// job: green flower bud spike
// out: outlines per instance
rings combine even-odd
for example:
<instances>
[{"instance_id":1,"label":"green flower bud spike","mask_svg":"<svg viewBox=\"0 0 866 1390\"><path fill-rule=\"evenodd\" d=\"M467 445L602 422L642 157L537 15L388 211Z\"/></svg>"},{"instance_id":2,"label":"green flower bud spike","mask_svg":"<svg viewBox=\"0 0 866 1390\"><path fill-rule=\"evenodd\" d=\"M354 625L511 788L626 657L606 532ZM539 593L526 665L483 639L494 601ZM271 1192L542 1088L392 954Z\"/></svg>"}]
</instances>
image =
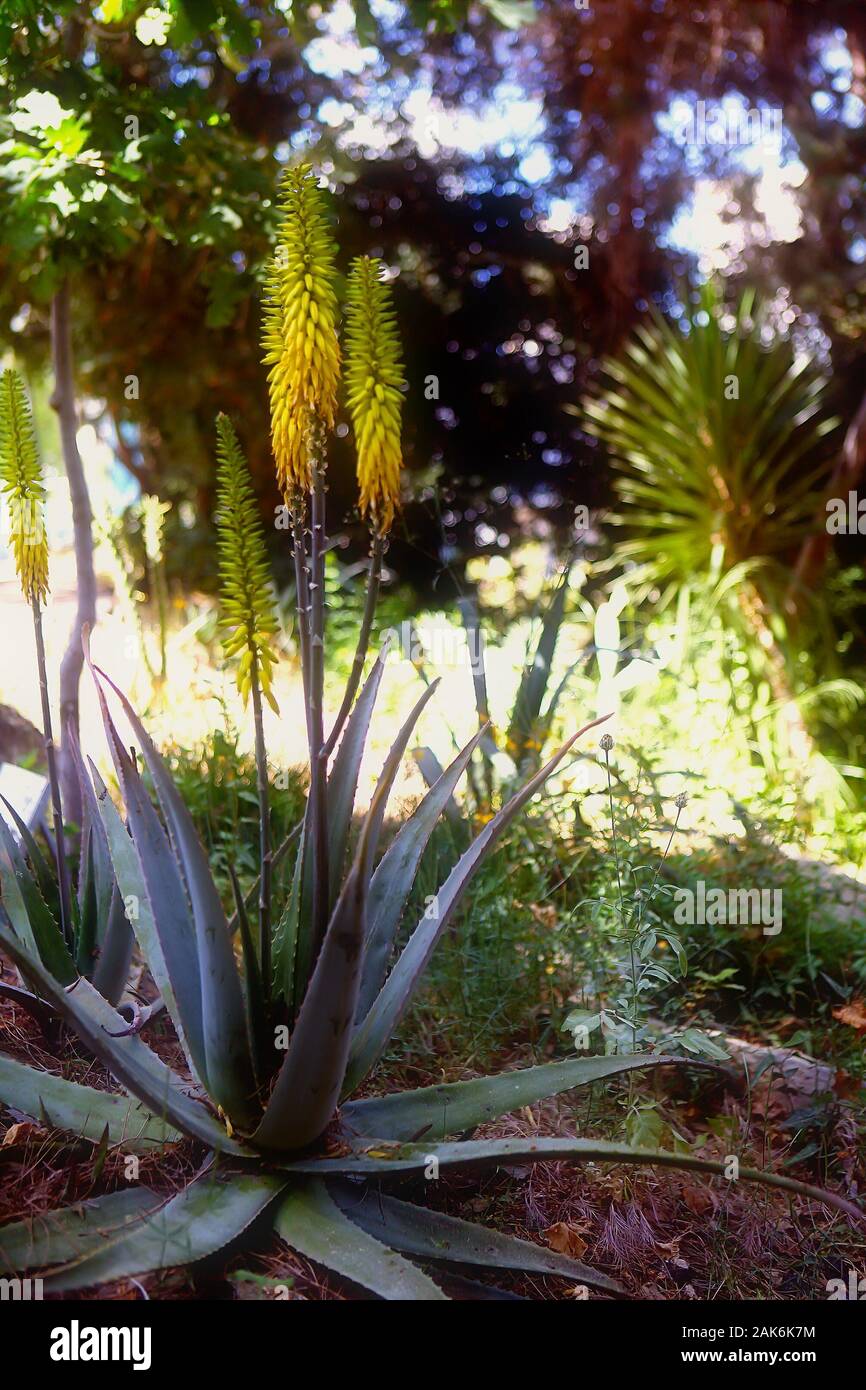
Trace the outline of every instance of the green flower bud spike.
<instances>
[{"instance_id":1,"label":"green flower bud spike","mask_svg":"<svg viewBox=\"0 0 866 1390\"><path fill-rule=\"evenodd\" d=\"M45 494L30 409L21 379L13 369L7 369L0 380L0 488L7 498L10 514L10 536L17 572L23 593L29 602L44 603L48 590L48 546L43 513Z\"/></svg>"},{"instance_id":2,"label":"green flower bud spike","mask_svg":"<svg viewBox=\"0 0 866 1390\"><path fill-rule=\"evenodd\" d=\"M272 691L272 673L277 657L271 644L279 629L264 537L246 464L232 422L222 413L217 419L218 457L217 491L218 505L216 520L218 537L221 607L220 624L224 631L223 646L227 658L240 658L236 675L238 688L246 704L256 675L263 694L275 712L280 713Z\"/></svg>"},{"instance_id":3,"label":"green flower bud spike","mask_svg":"<svg viewBox=\"0 0 866 1390\"><path fill-rule=\"evenodd\" d=\"M43 733L53 814L61 929L68 945L74 943L69 874L66 856L62 806L49 699L41 609L48 592L48 548L44 517L45 493L30 408L22 381L14 369L7 369L0 379L0 490L5 495L10 511L10 539L22 592L32 609L43 722Z\"/></svg>"}]
</instances>

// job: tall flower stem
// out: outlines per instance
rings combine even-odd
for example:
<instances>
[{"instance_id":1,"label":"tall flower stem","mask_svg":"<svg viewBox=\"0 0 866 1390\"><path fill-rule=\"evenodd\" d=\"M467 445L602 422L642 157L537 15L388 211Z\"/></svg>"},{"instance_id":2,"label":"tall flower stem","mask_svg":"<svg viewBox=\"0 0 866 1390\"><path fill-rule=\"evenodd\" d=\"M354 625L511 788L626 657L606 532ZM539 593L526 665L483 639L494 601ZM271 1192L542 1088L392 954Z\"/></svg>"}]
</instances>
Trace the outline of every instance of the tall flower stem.
<instances>
[{"instance_id":1,"label":"tall flower stem","mask_svg":"<svg viewBox=\"0 0 866 1390\"><path fill-rule=\"evenodd\" d=\"M310 702L310 581L303 512L299 504L292 507L293 554L296 583L296 600L301 667L304 690L304 707L311 766L313 753Z\"/></svg>"},{"instance_id":2,"label":"tall flower stem","mask_svg":"<svg viewBox=\"0 0 866 1390\"><path fill-rule=\"evenodd\" d=\"M262 981L266 1000L271 996L271 868L272 864L267 756L264 734L262 704L257 665L253 662L251 691L255 734L255 752L259 814L260 875L258 900L259 912L259 957Z\"/></svg>"},{"instance_id":3,"label":"tall flower stem","mask_svg":"<svg viewBox=\"0 0 866 1390\"><path fill-rule=\"evenodd\" d=\"M43 734L53 815L56 863L57 867L61 926L64 937L71 948L73 941L70 883L66 855L63 816L56 751L54 742L48 688L41 609L38 601L34 596L31 601L36 646L38 674L42 712Z\"/></svg>"},{"instance_id":4,"label":"tall flower stem","mask_svg":"<svg viewBox=\"0 0 866 1390\"><path fill-rule=\"evenodd\" d=\"M385 545L384 538L376 533L372 539L371 556L364 610L355 655L341 706L325 745L325 758L330 757L350 711L360 683L368 650L381 582L382 564Z\"/></svg>"},{"instance_id":5,"label":"tall flower stem","mask_svg":"<svg viewBox=\"0 0 866 1390\"><path fill-rule=\"evenodd\" d=\"M325 748L323 724L325 605L324 601L325 521L325 489L321 431L315 424L312 433L312 470L313 478L310 564L311 578L310 611L310 656L309 705L311 725L311 819L314 847L313 913L314 931L314 948L317 952L326 931L329 914L329 865L327 823L327 757Z\"/></svg>"},{"instance_id":6,"label":"tall flower stem","mask_svg":"<svg viewBox=\"0 0 866 1390\"><path fill-rule=\"evenodd\" d=\"M231 421L224 414L217 418L218 495L217 524L221 588L221 624L226 632L223 648L231 659L239 658L236 679L244 703L252 696L255 737L255 754L259 811L260 868L258 888L259 922L259 962L266 1001L271 993L271 888L272 860L267 752L264 738L262 696L279 713L272 689L272 668L277 658L270 644L278 628L263 533L246 463Z\"/></svg>"}]
</instances>

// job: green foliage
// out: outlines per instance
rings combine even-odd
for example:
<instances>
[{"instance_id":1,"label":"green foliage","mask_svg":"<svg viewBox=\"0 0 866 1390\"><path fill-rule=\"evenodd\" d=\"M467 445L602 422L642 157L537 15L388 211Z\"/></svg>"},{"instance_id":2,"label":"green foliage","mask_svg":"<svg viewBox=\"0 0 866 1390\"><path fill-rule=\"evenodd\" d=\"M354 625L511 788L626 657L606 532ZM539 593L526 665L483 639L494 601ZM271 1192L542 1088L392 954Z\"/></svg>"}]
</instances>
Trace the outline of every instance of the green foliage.
<instances>
[{"instance_id":1,"label":"green foliage","mask_svg":"<svg viewBox=\"0 0 866 1390\"><path fill-rule=\"evenodd\" d=\"M227 724L224 730L217 729L193 748L170 745L162 750L171 775L194 819L198 833L207 849L209 859L224 905L232 902L231 869L242 882L253 878L257 871L259 820L259 804L255 789L255 763L253 755L242 750L238 731ZM281 772L270 802L271 820L275 842L280 846L303 817L305 802L305 775L302 769L289 768Z\"/></svg>"},{"instance_id":2,"label":"green foliage","mask_svg":"<svg viewBox=\"0 0 866 1390\"><path fill-rule=\"evenodd\" d=\"M838 1004L862 989L866 978L866 894L850 877L805 855L800 859L779 851L765 822L742 840L668 858L665 875L672 888L695 891L701 882L707 895L717 889L726 894L745 885L770 886L782 896L782 930L765 933L762 926L716 921L680 927L702 983L701 994L728 1015L734 1007L747 1007L759 1017L763 1011L812 1012L822 1000ZM666 901L665 918L672 921L674 902L672 893ZM728 992L733 981L746 998L738 999Z\"/></svg>"},{"instance_id":3,"label":"green foliage","mask_svg":"<svg viewBox=\"0 0 866 1390\"><path fill-rule=\"evenodd\" d=\"M557 887L568 868L551 849L561 829L542 801L504 838L496 855L483 865L468 892L458 929L445 935L428 967L428 982L389 1049L384 1064L400 1077L406 1067L432 1069L469 1056L478 1068L489 1068L518 1041L527 1040L540 1050L548 1038L550 1017L560 1014L560 991L571 984L570 964L558 926L563 906ZM448 823L439 825L419 868L412 894L410 920L426 910L445 869L457 859L467 826L456 832Z\"/></svg>"},{"instance_id":4,"label":"green foliage","mask_svg":"<svg viewBox=\"0 0 866 1390\"><path fill-rule=\"evenodd\" d=\"M585 1050L597 1029L603 1034L606 1054L633 1054L641 1050L653 1036L647 1020L653 999L687 973L686 951L662 904L672 890L661 880L687 798L685 793L676 794L673 821L661 827L663 846L654 866L647 862L648 828L638 821L633 800L624 826L617 820L610 754L615 744L609 735L602 737L610 818L610 848L602 864L602 874L607 880L602 896L577 904L578 919L582 909L592 909L592 919L613 955L601 991L605 1002L594 1011L572 1010L562 1026L572 1033L576 1048ZM664 1052L682 1050L691 1055L726 1060L726 1051L692 1027L665 1032ZM660 1051L662 1044L656 1040L653 1050Z\"/></svg>"},{"instance_id":5,"label":"green foliage","mask_svg":"<svg viewBox=\"0 0 866 1390\"><path fill-rule=\"evenodd\" d=\"M681 585L697 579L756 574L759 585L781 595L792 579L785 563L816 525L838 420L827 416L827 379L812 359L796 353L792 342L769 329L769 309L755 304L754 294L744 293L728 328L725 309L712 285L707 284L683 328L674 328L654 311L650 325L639 329L620 357L605 364L610 385L585 405L588 429L608 445L617 473L616 486L621 505L617 518L627 535L616 547L619 560L637 565L637 577L670 600Z\"/></svg>"},{"instance_id":6,"label":"green foliage","mask_svg":"<svg viewBox=\"0 0 866 1390\"><path fill-rule=\"evenodd\" d=\"M275 602L260 520L246 465L232 423L224 414L217 419L217 533L220 562L221 602L221 624L227 632L223 644L227 658L240 658L237 673L238 687L246 702L253 682L257 682L275 712L280 713L272 692L272 667L277 658L272 643L278 629Z\"/></svg>"},{"instance_id":7,"label":"green foliage","mask_svg":"<svg viewBox=\"0 0 866 1390\"><path fill-rule=\"evenodd\" d=\"M0 816L0 886L3 908L9 923L34 956L60 980L70 985L79 974L94 981L107 999L116 1005L125 990L134 940L111 860L92 787L76 747L73 751L82 788L83 822L80 831L78 864L73 875L70 931L64 933L55 857L46 845L45 852L10 802L4 804L18 834L17 842L5 820ZM27 993L21 1002L39 1017L39 997ZM31 982L25 973L22 981L30 990Z\"/></svg>"},{"instance_id":8,"label":"green foliage","mask_svg":"<svg viewBox=\"0 0 866 1390\"><path fill-rule=\"evenodd\" d=\"M16 268L25 295L45 302L68 270L87 269L103 276L113 263L141 254L142 238L161 239L176 249L199 253L201 283L207 288L211 326L225 325L255 282L250 273L238 268L239 243L265 250L269 162L254 159L249 143L236 133L220 104L196 83L174 86L169 102L159 85L127 82L124 65L113 57L110 41L98 62L80 62L78 44L87 30L99 49L107 37L92 15L95 5L68 5L67 27L56 24L57 6L52 6L41 25L19 33L9 49L0 126L4 199L1 217L5 260ZM195 43L197 33L186 24L183 7L175 4L177 32L172 35L181 49ZM135 22L131 8L124 23Z\"/></svg>"}]
</instances>

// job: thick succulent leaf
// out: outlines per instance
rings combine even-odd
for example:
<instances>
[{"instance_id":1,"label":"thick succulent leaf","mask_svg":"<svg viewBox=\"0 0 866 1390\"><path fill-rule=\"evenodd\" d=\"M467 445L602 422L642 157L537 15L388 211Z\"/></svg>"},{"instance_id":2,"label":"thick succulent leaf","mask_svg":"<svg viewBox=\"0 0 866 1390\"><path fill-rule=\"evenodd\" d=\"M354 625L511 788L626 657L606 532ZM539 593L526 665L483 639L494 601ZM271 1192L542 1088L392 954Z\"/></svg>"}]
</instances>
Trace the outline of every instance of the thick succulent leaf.
<instances>
[{"instance_id":1,"label":"thick succulent leaf","mask_svg":"<svg viewBox=\"0 0 866 1390\"><path fill-rule=\"evenodd\" d=\"M106 832L116 878L133 931L170 1017L192 1073L203 1085L205 1080L199 1065L203 1064L204 1050L201 1026L200 986L194 937L187 923L181 932L167 932L163 946L164 923L174 920L166 917L162 905L158 922L143 869L141 855L127 831L95 767L91 764L101 820ZM188 1038L187 1023L192 1027L193 1036ZM169 849L163 837L163 854Z\"/></svg>"},{"instance_id":2,"label":"thick succulent leaf","mask_svg":"<svg viewBox=\"0 0 866 1390\"><path fill-rule=\"evenodd\" d=\"M307 855L306 848L307 837L304 820L292 877L290 892L281 917L274 932L272 957L273 971L273 985L275 993L283 998L289 1007L291 1017L296 1017L301 1001L299 948L302 904Z\"/></svg>"},{"instance_id":3,"label":"thick succulent leaf","mask_svg":"<svg viewBox=\"0 0 866 1390\"><path fill-rule=\"evenodd\" d=\"M372 1006L383 982L402 913L412 888L421 859L437 824L485 731L481 729L440 776L409 819L401 828L377 867L370 884L368 908L368 931L365 949L357 1016L361 1020Z\"/></svg>"},{"instance_id":4,"label":"thick succulent leaf","mask_svg":"<svg viewBox=\"0 0 866 1390\"><path fill-rule=\"evenodd\" d=\"M45 1280L46 1293L76 1290L109 1280L144 1274L169 1267L186 1265L214 1254L242 1234L275 1198L285 1184L278 1176L234 1176L225 1182L213 1177L193 1182L176 1196L133 1225L128 1231L111 1237L93 1254L70 1263L61 1271Z\"/></svg>"},{"instance_id":5,"label":"thick succulent leaf","mask_svg":"<svg viewBox=\"0 0 866 1390\"><path fill-rule=\"evenodd\" d=\"M433 788L443 775L444 770L432 750L427 747L419 747L413 750L413 756L423 779L429 790ZM445 803L444 814L452 829L461 837L468 839L468 828L460 808L452 797Z\"/></svg>"},{"instance_id":6,"label":"thick succulent leaf","mask_svg":"<svg viewBox=\"0 0 866 1390\"><path fill-rule=\"evenodd\" d=\"M0 998L4 998L28 1012L39 1024L44 1031L49 1031L56 1022L56 1014L51 1006L29 990L5 982L0 979Z\"/></svg>"},{"instance_id":7,"label":"thick succulent leaf","mask_svg":"<svg viewBox=\"0 0 866 1390\"><path fill-rule=\"evenodd\" d=\"M120 892L115 881L92 979L94 985L112 1005L116 1005L121 997L128 977L134 943L134 937Z\"/></svg>"},{"instance_id":8,"label":"thick succulent leaf","mask_svg":"<svg viewBox=\"0 0 866 1390\"><path fill-rule=\"evenodd\" d=\"M392 776L381 776L365 818L353 864L336 904L281 1068L260 1125L252 1139L262 1149L282 1151L300 1149L318 1138L334 1114L346 1071L359 990L363 947L366 936L367 897L373 844L381 821L382 809L390 792Z\"/></svg>"},{"instance_id":9,"label":"thick succulent leaf","mask_svg":"<svg viewBox=\"0 0 866 1390\"><path fill-rule=\"evenodd\" d=\"M323 1183L312 1181L293 1188L280 1206L275 1225L277 1233L296 1251L387 1300L448 1301L444 1292L424 1273L408 1260L369 1233L364 1225L355 1223L332 1199Z\"/></svg>"},{"instance_id":10,"label":"thick succulent leaf","mask_svg":"<svg viewBox=\"0 0 866 1390\"><path fill-rule=\"evenodd\" d=\"M478 721L483 734L481 746L485 758L490 759L497 754L496 742L491 733L486 669L484 653L484 638L475 598L468 595L458 600L458 606L465 631Z\"/></svg>"},{"instance_id":11,"label":"thick succulent leaf","mask_svg":"<svg viewBox=\"0 0 866 1390\"><path fill-rule=\"evenodd\" d=\"M570 1089L634 1070L665 1066L689 1066L689 1059L660 1056L639 1055L635 1056L599 1056L575 1058L451 1084L435 1085L385 1096L367 1098L345 1104L341 1110L341 1120L349 1130L359 1135L391 1140L440 1140L458 1134L525 1106Z\"/></svg>"},{"instance_id":12,"label":"thick succulent leaf","mask_svg":"<svg viewBox=\"0 0 866 1390\"><path fill-rule=\"evenodd\" d=\"M78 972L91 977L96 960L97 946L96 942L98 914L93 858L93 849L89 833L81 832L81 862L76 900L77 918L74 962Z\"/></svg>"},{"instance_id":13,"label":"thick succulent leaf","mask_svg":"<svg viewBox=\"0 0 866 1390\"><path fill-rule=\"evenodd\" d=\"M107 1130L108 1141L132 1152L145 1152L180 1139L180 1134L127 1096L101 1091L43 1072L0 1054L0 1103L28 1115L32 1119L96 1142L101 1141Z\"/></svg>"},{"instance_id":14,"label":"thick succulent leaf","mask_svg":"<svg viewBox=\"0 0 866 1390\"><path fill-rule=\"evenodd\" d=\"M212 1147L243 1157L250 1154L238 1142L229 1138L221 1125L186 1093L183 1081L164 1064L137 1035L111 1036L124 1030L125 1021L82 976L71 989L64 989L38 961L28 955L10 932L0 926L0 944L23 973L32 978L40 993L66 1021L119 1082L155 1115L162 1118L184 1133Z\"/></svg>"},{"instance_id":15,"label":"thick succulent leaf","mask_svg":"<svg viewBox=\"0 0 866 1390\"><path fill-rule=\"evenodd\" d=\"M103 1244L137 1226L143 1216L165 1200L147 1188L139 1186L127 1188L104 1196L3 1226L0 1230L0 1273L21 1273L27 1270L53 1266L86 1257L99 1250Z\"/></svg>"},{"instance_id":16,"label":"thick succulent leaf","mask_svg":"<svg viewBox=\"0 0 866 1390\"><path fill-rule=\"evenodd\" d=\"M481 628L477 605L474 597L467 595L457 601L466 636L477 712L480 724L488 724L490 718L485 665L483 651L483 633Z\"/></svg>"},{"instance_id":17,"label":"thick succulent leaf","mask_svg":"<svg viewBox=\"0 0 866 1390\"><path fill-rule=\"evenodd\" d=\"M359 773L374 708L383 674L387 650L383 650L374 664L348 719L336 753L328 780L329 871L331 880L331 898L335 902L341 884Z\"/></svg>"},{"instance_id":18,"label":"thick succulent leaf","mask_svg":"<svg viewBox=\"0 0 866 1390\"><path fill-rule=\"evenodd\" d=\"M235 961L227 920L208 862L193 821L164 762L126 696L104 672L99 672L119 699L140 746L155 787L181 863L192 909L201 983L201 1012L209 1095L241 1123L250 1117L256 1089L241 981ZM138 774L134 771L126 776L126 783L137 780Z\"/></svg>"},{"instance_id":19,"label":"thick succulent leaf","mask_svg":"<svg viewBox=\"0 0 866 1390\"><path fill-rule=\"evenodd\" d=\"M39 955L35 937L19 885L15 862L9 854L5 840L0 831L0 910L0 921L6 921L10 924L23 944L31 955L35 956Z\"/></svg>"},{"instance_id":20,"label":"thick succulent leaf","mask_svg":"<svg viewBox=\"0 0 866 1390\"><path fill-rule=\"evenodd\" d=\"M344 1076L357 998L366 912L366 876L356 858L333 913L284 1060L260 1124L252 1140L261 1149L289 1151L303 1147L318 1138L334 1114Z\"/></svg>"},{"instance_id":21,"label":"thick succulent leaf","mask_svg":"<svg viewBox=\"0 0 866 1390\"><path fill-rule=\"evenodd\" d=\"M13 927L21 941L31 952L35 951L54 976L63 984L69 984L76 976L76 970L60 927L44 900L6 821L0 815L0 884L2 888L3 902Z\"/></svg>"},{"instance_id":22,"label":"thick succulent leaf","mask_svg":"<svg viewBox=\"0 0 866 1390\"><path fill-rule=\"evenodd\" d=\"M70 745L75 762L83 805L82 847L79 883L79 899L81 928L77 959L79 969L91 978L96 988L114 1005L119 1001L127 981L135 939L117 882L107 836L94 786L74 737Z\"/></svg>"},{"instance_id":23,"label":"thick succulent leaf","mask_svg":"<svg viewBox=\"0 0 866 1390\"><path fill-rule=\"evenodd\" d=\"M21 840L22 848L26 854L40 891L46 903L53 906L58 896L56 878L56 870L53 870L36 840L29 826L23 820L14 806L4 797L0 797L9 815L12 819Z\"/></svg>"},{"instance_id":24,"label":"thick succulent leaf","mask_svg":"<svg viewBox=\"0 0 866 1390\"><path fill-rule=\"evenodd\" d=\"M357 1187L347 1183L328 1185L334 1201L357 1226L378 1240L406 1254L422 1258L556 1275L611 1292L625 1292L617 1281L576 1260L517 1237L487 1229L477 1224L369 1190L366 1186Z\"/></svg>"},{"instance_id":25,"label":"thick succulent leaf","mask_svg":"<svg viewBox=\"0 0 866 1390\"><path fill-rule=\"evenodd\" d=\"M92 889L95 920L93 934L94 943L101 945L108 923L110 906L116 881L106 835L101 821L94 787L85 767L74 736L70 746L77 773L82 799L83 815L80 885L88 878Z\"/></svg>"},{"instance_id":26,"label":"thick succulent leaf","mask_svg":"<svg viewBox=\"0 0 866 1390\"><path fill-rule=\"evenodd\" d=\"M145 934L151 922L160 948L154 953L152 971L169 1009L174 1008L193 1074L207 1085L206 1053L202 1007L202 992L196 938L183 878L174 851L138 772L116 731L101 689L97 686L103 719L124 801L134 860L137 865L140 894L133 888L134 908L144 918ZM123 868L130 879L131 864L123 865L117 856L126 850L126 841L110 828L113 809L102 781L96 781L98 798L108 814L104 819L117 878L126 897ZM137 934L140 926L132 916L133 927ZM151 959L141 945L149 964Z\"/></svg>"},{"instance_id":27,"label":"thick succulent leaf","mask_svg":"<svg viewBox=\"0 0 866 1390\"><path fill-rule=\"evenodd\" d=\"M349 1066L344 1094L350 1093L365 1077L378 1059L404 1014L436 944L478 869L498 838L557 767L581 735L610 716L604 716L587 724L571 737L535 776L531 778L485 826L459 860L436 897L437 915L422 918L371 1008L353 1035Z\"/></svg>"},{"instance_id":28,"label":"thick succulent leaf","mask_svg":"<svg viewBox=\"0 0 866 1390\"><path fill-rule=\"evenodd\" d=\"M566 570L555 590L543 618L538 642L533 657L524 670L514 703L508 737L509 748L519 761L529 741L535 738L565 610L568 587L568 571Z\"/></svg>"},{"instance_id":29,"label":"thick succulent leaf","mask_svg":"<svg viewBox=\"0 0 866 1390\"><path fill-rule=\"evenodd\" d=\"M252 1047L255 1071L260 1084L268 1076L268 1011L260 964L251 926L238 879L233 866L230 862L228 866L231 882L243 953L246 988L246 1004L248 1028Z\"/></svg>"},{"instance_id":30,"label":"thick succulent leaf","mask_svg":"<svg viewBox=\"0 0 866 1390\"><path fill-rule=\"evenodd\" d=\"M282 1166L287 1172L320 1176L403 1176L424 1174L434 1157L441 1172L481 1170L502 1165L555 1161L589 1162L667 1167L725 1176L725 1163L680 1152L647 1150L592 1139L527 1138L457 1141L432 1145L416 1144L391 1144L381 1141L339 1157L319 1159L311 1158L297 1159ZM739 1180L779 1188L833 1207L866 1227L866 1212L834 1193L770 1171L754 1169L740 1165Z\"/></svg>"},{"instance_id":31,"label":"thick succulent leaf","mask_svg":"<svg viewBox=\"0 0 866 1390\"><path fill-rule=\"evenodd\" d=\"M436 678L426 689L414 706L399 732L388 754L379 778L369 814L368 837L368 857L371 864L375 854L389 796L410 740L421 714L439 685L441 678Z\"/></svg>"}]
</instances>

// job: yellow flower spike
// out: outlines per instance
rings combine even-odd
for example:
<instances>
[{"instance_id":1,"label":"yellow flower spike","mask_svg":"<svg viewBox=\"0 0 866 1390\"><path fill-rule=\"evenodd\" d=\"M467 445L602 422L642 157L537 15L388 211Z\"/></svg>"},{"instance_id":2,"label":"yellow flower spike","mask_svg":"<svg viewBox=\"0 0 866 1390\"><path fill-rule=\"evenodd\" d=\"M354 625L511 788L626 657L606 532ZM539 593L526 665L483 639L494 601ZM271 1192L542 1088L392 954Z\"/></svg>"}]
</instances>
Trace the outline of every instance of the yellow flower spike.
<instances>
[{"instance_id":1,"label":"yellow flower spike","mask_svg":"<svg viewBox=\"0 0 866 1390\"><path fill-rule=\"evenodd\" d=\"M223 648L227 659L241 654L236 673L238 689L246 705L252 686L252 669L255 662L259 687L275 712L279 712L272 690L272 669L277 657L270 642L279 630L264 539L246 464L231 421L222 413L217 419L217 524L222 613L220 622L224 630Z\"/></svg>"},{"instance_id":2,"label":"yellow flower spike","mask_svg":"<svg viewBox=\"0 0 866 1390\"><path fill-rule=\"evenodd\" d=\"M13 369L7 369L0 380L0 490L6 494L10 511L10 536L17 572L25 599L42 604L48 592L48 548L43 512L45 495L30 408L21 378Z\"/></svg>"},{"instance_id":3,"label":"yellow flower spike","mask_svg":"<svg viewBox=\"0 0 866 1390\"><path fill-rule=\"evenodd\" d=\"M361 256L353 262L348 280L346 323L348 405L351 412L356 440L360 508L379 536L389 532L400 500L400 479L402 462L401 425L403 367L390 287L383 281L381 261Z\"/></svg>"},{"instance_id":4,"label":"yellow flower spike","mask_svg":"<svg viewBox=\"0 0 866 1390\"><path fill-rule=\"evenodd\" d=\"M310 432L317 418L328 428L333 428L340 367L340 352L336 326L336 246L328 220L325 196L310 165L285 171L279 195L281 221L276 252L268 273L263 339L264 361L268 366L272 443L279 485L287 497L311 487Z\"/></svg>"}]
</instances>

